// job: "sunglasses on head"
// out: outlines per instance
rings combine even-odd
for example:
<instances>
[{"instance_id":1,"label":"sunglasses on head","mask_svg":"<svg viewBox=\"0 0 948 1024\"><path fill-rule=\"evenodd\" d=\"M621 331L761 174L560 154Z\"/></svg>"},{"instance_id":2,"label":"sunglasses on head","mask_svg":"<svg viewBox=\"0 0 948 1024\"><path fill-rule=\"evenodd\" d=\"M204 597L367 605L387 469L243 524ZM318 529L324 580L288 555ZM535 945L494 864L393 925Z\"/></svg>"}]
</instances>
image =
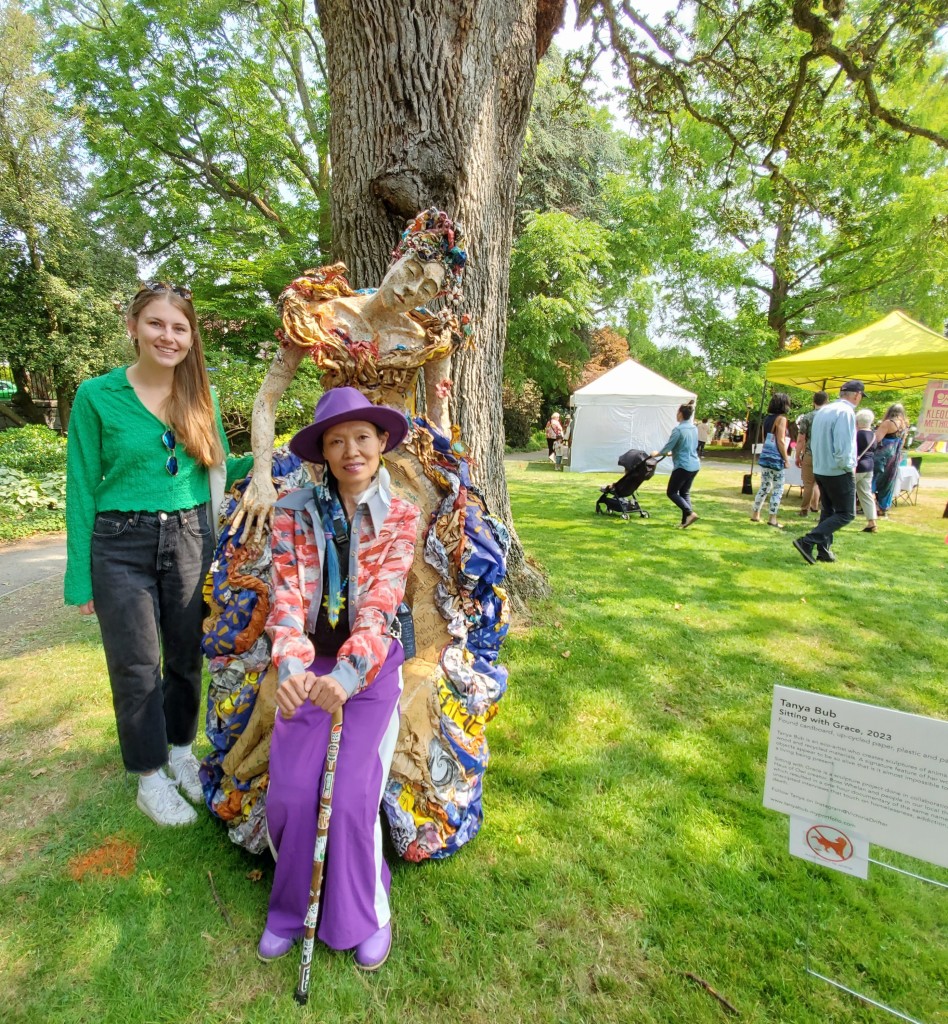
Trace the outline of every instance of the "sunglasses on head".
<instances>
[{"instance_id":1,"label":"sunglasses on head","mask_svg":"<svg viewBox=\"0 0 948 1024\"><path fill-rule=\"evenodd\" d=\"M191 289L185 286L174 285L168 282L156 281L141 283L139 290L139 294L143 291L147 291L151 293L156 293L171 292L189 301L193 298Z\"/></svg>"},{"instance_id":2,"label":"sunglasses on head","mask_svg":"<svg viewBox=\"0 0 948 1024\"><path fill-rule=\"evenodd\" d=\"M161 438L163 444L170 453L165 465L167 472L172 476L176 476L178 472L178 462L174 453L176 446L176 438L173 430L169 428L162 433Z\"/></svg>"}]
</instances>

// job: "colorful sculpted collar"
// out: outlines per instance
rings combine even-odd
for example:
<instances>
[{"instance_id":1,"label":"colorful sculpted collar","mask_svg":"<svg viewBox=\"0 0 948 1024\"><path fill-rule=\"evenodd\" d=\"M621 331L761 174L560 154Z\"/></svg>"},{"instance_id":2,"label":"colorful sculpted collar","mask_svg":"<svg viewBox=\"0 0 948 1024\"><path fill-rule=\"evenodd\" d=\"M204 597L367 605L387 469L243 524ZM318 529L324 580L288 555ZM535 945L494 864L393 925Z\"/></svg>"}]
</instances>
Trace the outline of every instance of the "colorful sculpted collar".
<instances>
[{"instance_id":1,"label":"colorful sculpted collar","mask_svg":"<svg viewBox=\"0 0 948 1024\"><path fill-rule=\"evenodd\" d=\"M375 534L378 535L390 509L392 497L390 475L385 467L381 466L375 479L360 497L357 506L367 508ZM276 507L294 511L303 511L312 501L313 492L311 486L287 493L276 502Z\"/></svg>"}]
</instances>

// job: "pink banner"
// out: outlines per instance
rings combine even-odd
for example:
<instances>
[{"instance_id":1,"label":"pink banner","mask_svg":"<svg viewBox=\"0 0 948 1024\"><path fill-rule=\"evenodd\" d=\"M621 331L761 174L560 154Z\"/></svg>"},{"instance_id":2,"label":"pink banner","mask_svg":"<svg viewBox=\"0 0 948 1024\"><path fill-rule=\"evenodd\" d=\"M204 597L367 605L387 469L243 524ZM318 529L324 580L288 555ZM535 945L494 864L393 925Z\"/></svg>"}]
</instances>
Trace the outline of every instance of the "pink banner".
<instances>
[{"instance_id":1,"label":"pink banner","mask_svg":"<svg viewBox=\"0 0 948 1024\"><path fill-rule=\"evenodd\" d=\"M920 451L929 451L944 452L948 451L948 380L932 380L927 385L919 418L917 438Z\"/></svg>"}]
</instances>

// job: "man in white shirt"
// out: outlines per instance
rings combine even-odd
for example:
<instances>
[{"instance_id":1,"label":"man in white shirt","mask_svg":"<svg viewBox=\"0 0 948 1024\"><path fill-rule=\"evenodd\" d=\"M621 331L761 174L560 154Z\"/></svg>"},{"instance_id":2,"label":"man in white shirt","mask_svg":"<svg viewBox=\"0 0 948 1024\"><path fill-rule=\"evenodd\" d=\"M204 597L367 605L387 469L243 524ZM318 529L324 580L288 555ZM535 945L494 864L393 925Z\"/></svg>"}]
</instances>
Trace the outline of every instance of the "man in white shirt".
<instances>
[{"instance_id":1,"label":"man in white shirt","mask_svg":"<svg viewBox=\"0 0 948 1024\"><path fill-rule=\"evenodd\" d=\"M708 418L705 418L696 424L697 438L698 438L697 447L697 453L700 458L709 439L710 429Z\"/></svg>"}]
</instances>

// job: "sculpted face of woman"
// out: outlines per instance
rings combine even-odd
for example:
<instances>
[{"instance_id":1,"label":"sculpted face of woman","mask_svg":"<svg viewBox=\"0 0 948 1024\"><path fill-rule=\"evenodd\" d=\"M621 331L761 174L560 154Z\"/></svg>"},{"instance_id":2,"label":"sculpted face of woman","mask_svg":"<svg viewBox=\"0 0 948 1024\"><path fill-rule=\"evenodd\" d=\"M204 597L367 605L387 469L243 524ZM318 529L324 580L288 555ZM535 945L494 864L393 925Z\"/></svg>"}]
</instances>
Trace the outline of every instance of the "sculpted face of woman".
<instances>
[{"instance_id":1,"label":"sculpted face of woman","mask_svg":"<svg viewBox=\"0 0 948 1024\"><path fill-rule=\"evenodd\" d=\"M167 299L159 296L147 303L135 319L129 319L127 324L130 335L138 341L139 362L157 368L172 369L185 360L193 344L193 333L187 316Z\"/></svg>"},{"instance_id":2,"label":"sculpted face of woman","mask_svg":"<svg viewBox=\"0 0 948 1024\"><path fill-rule=\"evenodd\" d=\"M404 313L433 300L441 290L446 272L444 265L438 261L423 262L411 254L406 254L389 269L379 288L379 297L387 310L397 313Z\"/></svg>"},{"instance_id":3,"label":"sculpted face of woman","mask_svg":"<svg viewBox=\"0 0 948 1024\"><path fill-rule=\"evenodd\" d=\"M350 421L334 425L327 429L322 436L323 455L336 481L342 494L355 497L361 495L369 485L379 468L380 460L389 436L387 432L379 432L375 425L366 421Z\"/></svg>"}]
</instances>

